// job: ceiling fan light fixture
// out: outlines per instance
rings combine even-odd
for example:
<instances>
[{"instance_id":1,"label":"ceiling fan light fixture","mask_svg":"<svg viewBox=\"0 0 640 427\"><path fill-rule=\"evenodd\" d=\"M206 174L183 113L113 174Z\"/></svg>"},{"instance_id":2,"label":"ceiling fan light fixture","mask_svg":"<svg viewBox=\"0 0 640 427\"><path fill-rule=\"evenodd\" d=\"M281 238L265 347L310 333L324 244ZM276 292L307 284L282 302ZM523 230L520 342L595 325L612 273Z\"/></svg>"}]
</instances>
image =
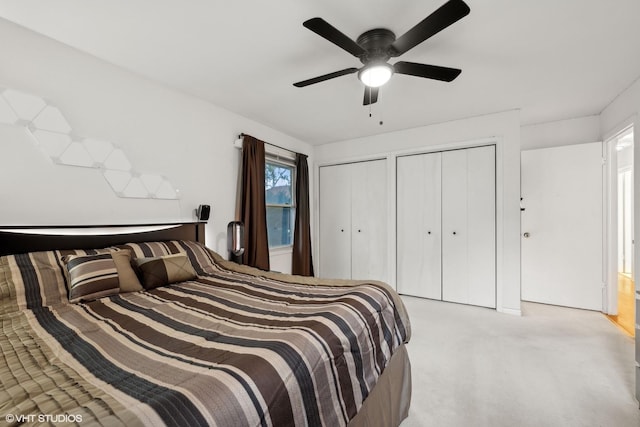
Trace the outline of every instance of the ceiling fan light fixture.
<instances>
[{"instance_id":1,"label":"ceiling fan light fixture","mask_svg":"<svg viewBox=\"0 0 640 427\"><path fill-rule=\"evenodd\" d=\"M393 67L386 63L376 63L374 64L370 64L362 68L358 73L358 77L362 83L369 87L376 88L381 86L388 82L393 73Z\"/></svg>"},{"instance_id":2,"label":"ceiling fan light fixture","mask_svg":"<svg viewBox=\"0 0 640 427\"><path fill-rule=\"evenodd\" d=\"M387 83L394 73L429 79L451 82L461 73L461 69L395 60L393 65L386 63L391 59L402 55L469 14L470 9L464 0L447 0L444 4L398 38L391 30L384 28L375 28L362 33L355 41L320 17L311 18L304 22L303 26L357 58L364 65L360 69L353 67L322 75L317 77L294 83L294 87L303 87L357 72L358 78L365 86L363 105L370 105L378 101L379 87Z\"/></svg>"}]
</instances>

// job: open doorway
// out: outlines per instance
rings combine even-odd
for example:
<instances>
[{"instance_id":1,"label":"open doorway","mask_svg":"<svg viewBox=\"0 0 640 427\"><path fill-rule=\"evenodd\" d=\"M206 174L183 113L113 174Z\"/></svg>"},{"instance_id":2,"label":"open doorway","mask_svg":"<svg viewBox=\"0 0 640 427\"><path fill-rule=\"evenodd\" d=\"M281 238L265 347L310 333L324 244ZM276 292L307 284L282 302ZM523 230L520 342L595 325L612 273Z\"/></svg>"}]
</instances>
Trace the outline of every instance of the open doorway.
<instances>
[{"instance_id":1,"label":"open doorway","mask_svg":"<svg viewBox=\"0 0 640 427\"><path fill-rule=\"evenodd\" d=\"M609 318L630 335L634 336L635 329L634 240L634 222L633 155L633 147L634 132L633 127L628 127L608 141L609 161L609 222L608 226L609 234L609 272L608 281L611 288L608 294L609 301L608 308Z\"/></svg>"}]
</instances>

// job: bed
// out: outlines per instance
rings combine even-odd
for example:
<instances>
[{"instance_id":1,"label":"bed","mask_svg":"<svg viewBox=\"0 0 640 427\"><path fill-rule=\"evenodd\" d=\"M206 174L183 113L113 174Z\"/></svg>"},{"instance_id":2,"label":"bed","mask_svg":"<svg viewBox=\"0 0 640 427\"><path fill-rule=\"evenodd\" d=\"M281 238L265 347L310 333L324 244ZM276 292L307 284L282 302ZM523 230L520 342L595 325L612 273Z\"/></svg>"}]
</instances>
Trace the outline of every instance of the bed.
<instances>
[{"instance_id":1,"label":"bed","mask_svg":"<svg viewBox=\"0 0 640 427\"><path fill-rule=\"evenodd\" d=\"M411 373L406 348L411 332L407 312L397 293L384 283L314 279L262 271L227 261L204 245L203 223L125 227L79 227L70 237L67 229L2 229L0 235L0 419L8 425L33 424L152 426L398 426L407 415L411 396Z\"/></svg>"}]
</instances>

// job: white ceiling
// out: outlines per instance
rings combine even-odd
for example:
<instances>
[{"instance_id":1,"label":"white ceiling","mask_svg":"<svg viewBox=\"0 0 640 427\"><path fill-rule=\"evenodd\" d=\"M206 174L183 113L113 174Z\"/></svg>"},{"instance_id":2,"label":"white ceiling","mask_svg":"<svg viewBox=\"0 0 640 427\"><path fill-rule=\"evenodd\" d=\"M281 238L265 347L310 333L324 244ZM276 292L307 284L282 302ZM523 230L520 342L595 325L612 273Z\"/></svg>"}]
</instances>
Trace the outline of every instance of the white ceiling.
<instances>
[{"instance_id":1,"label":"white ceiling","mask_svg":"<svg viewBox=\"0 0 640 427\"><path fill-rule=\"evenodd\" d=\"M452 84L396 74L380 91L379 102L372 107L372 119L368 107L362 106L363 86L353 74L304 88L295 88L292 83L344 68L361 66L357 59L301 26L305 20L319 15L354 40L365 31L377 27L390 28L398 37L443 4L445 0L237 0L0 0L0 16L71 46L272 127L313 145L519 108L523 125L598 114L640 75L640 0L467 0L472 13L404 55L398 59L460 68L464 71Z\"/></svg>"}]
</instances>

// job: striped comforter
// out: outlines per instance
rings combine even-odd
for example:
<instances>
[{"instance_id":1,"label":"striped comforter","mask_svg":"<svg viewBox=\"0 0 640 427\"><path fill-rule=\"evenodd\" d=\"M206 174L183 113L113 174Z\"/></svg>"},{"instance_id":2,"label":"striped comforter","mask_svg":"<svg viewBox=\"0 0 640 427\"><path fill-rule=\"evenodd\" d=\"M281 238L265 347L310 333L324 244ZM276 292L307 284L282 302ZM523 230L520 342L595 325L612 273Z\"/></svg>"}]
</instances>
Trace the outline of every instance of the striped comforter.
<instances>
[{"instance_id":1,"label":"striped comforter","mask_svg":"<svg viewBox=\"0 0 640 427\"><path fill-rule=\"evenodd\" d=\"M318 280L264 272L226 262L216 254L195 243L179 241L130 247L139 255L186 252L198 275L197 279L143 292L123 293L86 303L69 304L61 259L66 253L55 251L0 257L0 421L8 424L75 421L83 425L161 425L274 426L311 425L344 426L355 416L396 349L410 338L409 321L401 301L392 289L381 283Z\"/></svg>"}]
</instances>

